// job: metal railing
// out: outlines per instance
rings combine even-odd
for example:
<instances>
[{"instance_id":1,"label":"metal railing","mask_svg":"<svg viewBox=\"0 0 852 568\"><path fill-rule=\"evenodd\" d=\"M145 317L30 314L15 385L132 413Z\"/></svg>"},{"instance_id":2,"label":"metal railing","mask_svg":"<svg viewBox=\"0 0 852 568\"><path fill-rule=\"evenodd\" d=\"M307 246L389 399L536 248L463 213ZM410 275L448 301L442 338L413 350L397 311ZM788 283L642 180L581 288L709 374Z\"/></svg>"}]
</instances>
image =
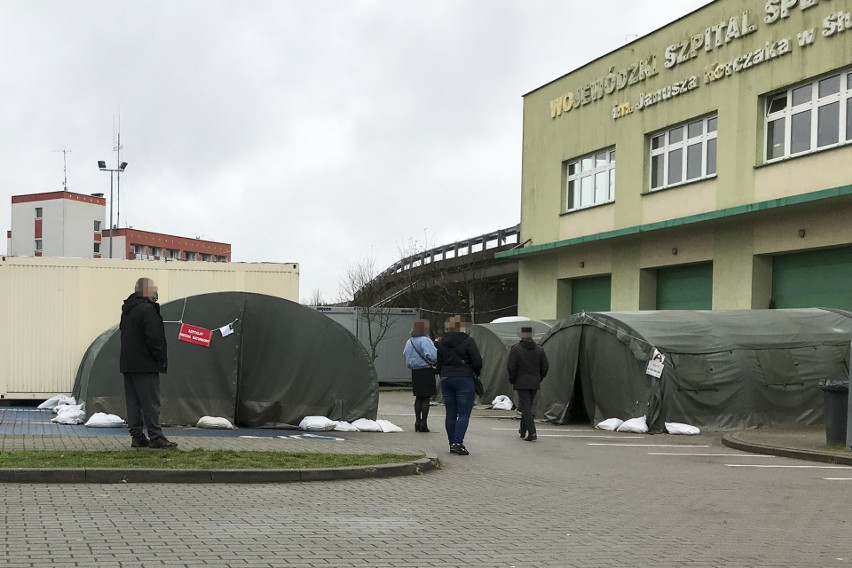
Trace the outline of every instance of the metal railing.
<instances>
[{"instance_id":1,"label":"metal railing","mask_svg":"<svg viewBox=\"0 0 852 568\"><path fill-rule=\"evenodd\" d=\"M519 242L520 224L514 226L482 235L458 241L452 244L444 245L403 258L392 265L377 276L373 281L380 281L392 275L438 262L450 260Z\"/></svg>"}]
</instances>

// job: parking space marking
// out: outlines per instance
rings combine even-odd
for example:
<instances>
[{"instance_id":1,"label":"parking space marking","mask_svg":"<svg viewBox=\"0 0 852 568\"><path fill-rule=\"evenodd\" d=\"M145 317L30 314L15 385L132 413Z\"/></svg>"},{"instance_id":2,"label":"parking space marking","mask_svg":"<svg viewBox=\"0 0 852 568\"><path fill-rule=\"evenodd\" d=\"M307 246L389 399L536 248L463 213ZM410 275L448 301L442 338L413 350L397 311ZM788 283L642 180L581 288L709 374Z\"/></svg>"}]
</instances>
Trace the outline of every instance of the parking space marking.
<instances>
[{"instance_id":1,"label":"parking space marking","mask_svg":"<svg viewBox=\"0 0 852 568\"><path fill-rule=\"evenodd\" d=\"M775 468L798 469L852 469L850 466L838 465L823 466L821 465L789 465L759 464L724 464L728 467L741 467L764 468Z\"/></svg>"},{"instance_id":2,"label":"parking space marking","mask_svg":"<svg viewBox=\"0 0 852 568\"><path fill-rule=\"evenodd\" d=\"M707 445L693 445L671 444L628 444L606 443L586 443L590 446L600 446L623 447L672 447L685 448L683 447L692 448L707 448L711 446Z\"/></svg>"},{"instance_id":3,"label":"parking space marking","mask_svg":"<svg viewBox=\"0 0 852 568\"><path fill-rule=\"evenodd\" d=\"M738 457L761 458L775 458L776 456L772 455L754 454L744 453L740 454L732 453L694 453L672 452L648 452L648 455L663 456L687 456L692 457L696 456L705 457Z\"/></svg>"},{"instance_id":4,"label":"parking space marking","mask_svg":"<svg viewBox=\"0 0 852 568\"><path fill-rule=\"evenodd\" d=\"M607 439L614 439L621 440L630 439L623 436L602 435L586 434L537 434L538 437L557 437L564 438Z\"/></svg>"},{"instance_id":5,"label":"parking space marking","mask_svg":"<svg viewBox=\"0 0 852 568\"><path fill-rule=\"evenodd\" d=\"M852 481L852 477L848 478L827 477L826 477L825 476L824 480L833 481Z\"/></svg>"}]
</instances>

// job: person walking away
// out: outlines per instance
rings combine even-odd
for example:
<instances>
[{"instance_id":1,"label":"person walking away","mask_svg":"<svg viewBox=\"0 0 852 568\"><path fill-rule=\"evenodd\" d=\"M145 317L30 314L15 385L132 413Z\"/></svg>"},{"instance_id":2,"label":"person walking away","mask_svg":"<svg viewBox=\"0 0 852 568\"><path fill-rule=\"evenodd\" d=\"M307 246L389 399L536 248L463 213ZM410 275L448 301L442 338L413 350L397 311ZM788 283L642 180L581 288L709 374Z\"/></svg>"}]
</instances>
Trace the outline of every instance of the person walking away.
<instances>
[{"instance_id":1,"label":"person walking away","mask_svg":"<svg viewBox=\"0 0 852 568\"><path fill-rule=\"evenodd\" d=\"M520 437L528 441L537 441L537 436L533 409L541 382L548 373L549 365L546 354L541 346L537 345L533 339L533 327L521 327L521 340L511 348L508 359L507 366L510 382L517 393L519 403L518 408L521 413L521 422L519 430Z\"/></svg>"},{"instance_id":2,"label":"person walking away","mask_svg":"<svg viewBox=\"0 0 852 568\"><path fill-rule=\"evenodd\" d=\"M482 367L482 359L475 340L467 334L468 323L457 315L448 319L445 325L445 332L437 346L437 366L440 376L441 390L446 410L445 426L450 446L450 452L459 455L469 455L464 442L475 397L474 377L478 376Z\"/></svg>"},{"instance_id":3,"label":"person walking away","mask_svg":"<svg viewBox=\"0 0 852 568\"><path fill-rule=\"evenodd\" d=\"M415 432L430 432L427 422L430 406L430 399L437 394L435 375L435 365L437 361L437 353L435 344L428 336L429 320L416 320L413 325L410 338L406 342L403 352L407 367L411 369L412 389L414 397L415 427Z\"/></svg>"},{"instance_id":4,"label":"person walking away","mask_svg":"<svg viewBox=\"0 0 852 568\"><path fill-rule=\"evenodd\" d=\"M178 444L165 438L159 422L160 406L160 373L166 373L168 365L166 339L158 299L158 290L153 280L141 277L136 283L135 290L123 303L120 324L121 349L120 354L120 370L123 374L128 424L131 437L131 448L148 447L162 449L175 448ZM147 432L147 437L143 431L143 424Z\"/></svg>"}]
</instances>

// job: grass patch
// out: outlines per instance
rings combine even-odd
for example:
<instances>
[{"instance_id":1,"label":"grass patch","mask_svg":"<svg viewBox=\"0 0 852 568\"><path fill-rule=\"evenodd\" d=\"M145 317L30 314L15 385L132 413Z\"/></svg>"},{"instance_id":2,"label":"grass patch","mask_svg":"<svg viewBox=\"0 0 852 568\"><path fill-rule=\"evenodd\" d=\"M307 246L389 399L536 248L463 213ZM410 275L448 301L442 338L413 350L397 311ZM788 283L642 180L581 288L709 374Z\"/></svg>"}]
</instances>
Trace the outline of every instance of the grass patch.
<instances>
[{"instance_id":1,"label":"grass patch","mask_svg":"<svg viewBox=\"0 0 852 568\"><path fill-rule=\"evenodd\" d=\"M377 465L382 464L408 462L418 459L423 456L392 454L363 455L359 454L295 453L256 451L194 450L160 450L141 449L117 451L36 451L25 450L0 453L0 468L38 468L42 469L73 468L105 468L203 470L242 469L306 469Z\"/></svg>"}]
</instances>

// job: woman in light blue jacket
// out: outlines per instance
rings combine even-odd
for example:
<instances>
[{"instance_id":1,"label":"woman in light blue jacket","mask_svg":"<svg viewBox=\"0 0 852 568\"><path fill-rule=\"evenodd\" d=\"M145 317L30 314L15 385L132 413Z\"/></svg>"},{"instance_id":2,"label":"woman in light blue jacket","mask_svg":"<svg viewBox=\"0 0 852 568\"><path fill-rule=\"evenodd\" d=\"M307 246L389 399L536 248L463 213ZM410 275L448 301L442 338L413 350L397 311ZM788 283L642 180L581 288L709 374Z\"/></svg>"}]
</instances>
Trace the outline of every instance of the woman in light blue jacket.
<instances>
[{"instance_id":1,"label":"woman in light blue jacket","mask_svg":"<svg viewBox=\"0 0 852 568\"><path fill-rule=\"evenodd\" d=\"M429 324L428 320L417 320L412 327L410 339L406 342L403 352L407 366L411 370L413 394L415 398L414 408L415 412L415 432L429 432L427 421L430 405L430 398L437 394L434 365L437 360L437 354L434 342L430 339L428 334Z\"/></svg>"}]
</instances>

